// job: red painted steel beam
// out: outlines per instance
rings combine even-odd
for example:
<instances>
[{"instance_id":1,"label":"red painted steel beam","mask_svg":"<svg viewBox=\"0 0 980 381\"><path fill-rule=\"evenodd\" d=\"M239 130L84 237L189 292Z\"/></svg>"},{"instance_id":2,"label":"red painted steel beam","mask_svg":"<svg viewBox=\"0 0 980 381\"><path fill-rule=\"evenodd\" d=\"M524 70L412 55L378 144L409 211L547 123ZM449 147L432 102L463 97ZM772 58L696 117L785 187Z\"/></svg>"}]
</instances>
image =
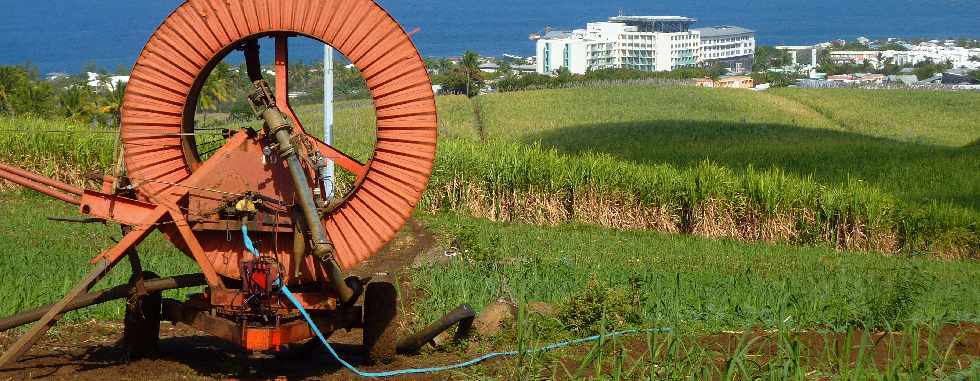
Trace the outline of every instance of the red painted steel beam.
<instances>
[{"instance_id":1,"label":"red painted steel beam","mask_svg":"<svg viewBox=\"0 0 980 381\"><path fill-rule=\"evenodd\" d=\"M123 197L91 191L87 191L83 194L80 204L80 210L82 214L116 222L126 225L138 225L144 222L151 213L156 209L155 205Z\"/></svg>"},{"instance_id":2,"label":"red painted steel beam","mask_svg":"<svg viewBox=\"0 0 980 381\"><path fill-rule=\"evenodd\" d=\"M15 167L0 163L0 170L8 172L19 176L39 183L59 190L68 193L80 196L84 190L81 188L77 187L61 182Z\"/></svg>"},{"instance_id":3,"label":"red painted steel beam","mask_svg":"<svg viewBox=\"0 0 980 381\"><path fill-rule=\"evenodd\" d=\"M133 226L133 230L122 238L117 245L105 251L91 260L90 263L96 264L102 261L107 261L112 264L114 264L131 249L140 244L152 231L156 230L157 224L160 223L170 211L165 207L157 207L154 211L147 216L140 224Z\"/></svg>"},{"instance_id":4,"label":"red painted steel beam","mask_svg":"<svg viewBox=\"0 0 980 381\"><path fill-rule=\"evenodd\" d=\"M319 139L310 135L309 138L313 141L315 149L316 149L325 157L334 162L342 168L350 172L355 175L357 179L361 179L366 175L367 167L363 164Z\"/></svg>"},{"instance_id":5,"label":"red painted steel beam","mask_svg":"<svg viewBox=\"0 0 980 381\"><path fill-rule=\"evenodd\" d=\"M81 201L76 197L58 190L52 189L45 185L38 182L1 169L0 170L0 178L28 188L51 197L65 202L70 204L79 205Z\"/></svg>"},{"instance_id":6,"label":"red painted steel beam","mask_svg":"<svg viewBox=\"0 0 980 381\"><path fill-rule=\"evenodd\" d=\"M276 49L275 50L275 68L276 76L275 80L276 86L276 105L291 121L296 129L295 133L305 133L305 129L297 115L289 103L289 61L288 38L287 34L277 34L275 38Z\"/></svg>"}]
</instances>

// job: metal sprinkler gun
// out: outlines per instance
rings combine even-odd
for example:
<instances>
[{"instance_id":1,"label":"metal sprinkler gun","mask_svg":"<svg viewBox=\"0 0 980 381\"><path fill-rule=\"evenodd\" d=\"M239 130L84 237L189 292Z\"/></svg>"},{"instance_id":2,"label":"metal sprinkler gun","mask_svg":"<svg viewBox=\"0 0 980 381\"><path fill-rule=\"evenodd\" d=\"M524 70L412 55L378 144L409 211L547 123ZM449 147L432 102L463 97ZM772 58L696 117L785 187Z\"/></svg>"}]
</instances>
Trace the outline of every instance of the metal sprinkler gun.
<instances>
[{"instance_id":1,"label":"metal sprinkler gun","mask_svg":"<svg viewBox=\"0 0 980 381\"><path fill-rule=\"evenodd\" d=\"M273 138L274 143L267 147L276 152L280 159L285 160L298 197L302 223L296 225L308 227L313 255L320 259L327 270L331 285L338 294L342 305L351 305L356 302L362 291L363 287L359 279L355 277L345 278L339 266L334 258L335 248L328 238L307 176L303 169L296 147L293 143L293 126L276 106L275 97L268 83L261 78L253 82L255 90L247 97L257 117L264 121L264 129L267 135ZM294 251L292 274L297 275L305 255L305 250Z\"/></svg>"}]
</instances>

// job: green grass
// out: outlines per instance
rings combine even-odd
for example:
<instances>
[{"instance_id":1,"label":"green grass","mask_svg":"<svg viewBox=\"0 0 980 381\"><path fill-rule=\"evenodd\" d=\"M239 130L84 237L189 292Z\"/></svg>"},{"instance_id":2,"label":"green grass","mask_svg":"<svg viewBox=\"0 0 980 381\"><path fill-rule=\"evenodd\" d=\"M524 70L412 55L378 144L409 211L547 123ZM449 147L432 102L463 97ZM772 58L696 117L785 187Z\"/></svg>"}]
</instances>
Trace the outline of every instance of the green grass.
<instances>
[{"instance_id":1,"label":"green grass","mask_svg":"<svg viewBox=\"0 0 980 381\"><path fill-rule=\"evenodd\" d=\"M113 241L121 237L118 225L80 224L47 221L47 217L79 217L77 208L26 192L0 192L0 250L3 254L0 258L0 281L3 285L0 289L0 316L6 316L43 304L56 302L91 270L89 260L114 245ZM148 238L139 248L144 269L165 276L192 274L200 271L194 262L178 252L157 233ZM121 319L125 308L123 300L81 310L67 315L67 320L108 319ZM126 283L131 275L129 265L123 262L94 288L99 289ZM182 292L169 292L167 297L181 297L194 290L186 290Z\"/></svg>"},{"instance_id":2,"label":"green grass","mask_svg":"<svg viewBox=\"0 0 980 381\"><path fill-rule=\"evenodd\" d=\"M628 337L612 337L577 348L553 352L521 352L513 359L463 370L454 378L492 380L535 379L590 380L838 380L973 380L980 377L980 364L970 355L955 350L963 346L961 342L942 337L941 327L912 327L889 335L854 329L845 333L776 331L767 333L726 334L704 337L667 332L632 335ZM518 323L517 331L524 332L520 348L537 348L551 342L534 340L536 325L523 321Z\"/></svg>"},{"instance_id":3,"label":"green grass","mask_svg":"<svg viewBox=\"0 0 980 381\"><path fill-rule=\"evenodd\" d=\"M930 253L950 257L976 257L980 249L980 232L977 225L978 215L975 211L948 203L909 204L864 181L853 179L840 184L825 184L808 177L801 177L778 168L759 170L749 167L740 172L718 163L703 162L687 167L668 164L650 165L631 163L604 153L563 154L553 149L496 142L482 144L448 141L441 144L435 173L423 201L424 210L462 211L490 219L545 224L575 222L627 229L643 229L689 233L703 236L811 244L826 244L843 249L871 250L885 252Z\"/></svg>"},{"instance_id":4,"label":"green grass","mask_svg":"<svg viewBox=\"0 0 980 381\"><path fill-rule=\"evenodd\" d=\"M111 131L92 128L68 121L39 119L34 117L0 117L0 156L0 162L24 166L48 176L59 177L66 173L78 173L91 170L98 170L109 167L113 162L113 152L118 134Z\"/></svg>"},{"instance_id":5,"label":"green grass","mask_svg":"<svg viewBox=\"0 0 980 381\"><path fill-rule=\"evenodd\" d=\"M548 224L582 222L606 226L804 244L826 244L846 249L935 254L946 257L977 257L980 253L980 146L961 146L980 133L980 127L969 123L980 100L977 94L882 91L870 95L863 91L789 90L771 93L687 87L612 87L507 93L476 97L439 97L441 152L423 209L443 209L500 219ZM21 144L8 136L12 163L33 156L44 158L48 175L54 163L107 163L112 140L104 136L40 136L41 143ZM337 104L335 146L362 161L369 161L374 143L374 120L370 101L348 101ZM307 105L296 110L310 132L319 135L323 125L320 105ZM852 116L844 105L851 98L868 106ZM925 144L919 135L960 142L953 145ZM817 101L834 103L833 112L809 104ZM341 171L340 190L354 181ZM84 149L49 149L75 144ZM907 98L922 97L921 105Z\"/></svg>"},{"instance_id":6,"label":"green grass","mask_svg":"<svg viewBox=\"0 0 980 381\"><path fill-rule=\"evenodd\" d=\"M724 122L730 124L794 124L805 120L807 125L819 128L834 128L834 123L803 107L793 107L780 99L764 96L754 92L726 89L705 89L693 87L609 87L611 88L549 90L493 94L477 98L481 104L484 127L489 138L510 141L520 141L540 132L579 126L615 123L641 123L657 121Z\"/></svg>"},{"instance_id":7,"label":"green grass","mask_svg":"<svg viewBox=\"0 0 980 381\"><path fill-rule=\"evenodd\" d=\"M775 89L772 94L794 100L816 111L839 124L843 129L854 133L892 139L904 142L952 147L962 147L977 142L980 137L980 106L980 94L973 92L956 92L940 91L928 92L905 90L880 91L874 90L846 89L805 90L800 89Z\"/></svg>"},{"instance_id":8,"label":"green grass","mask_svg":"<svg viewBox=\"0 0 980 381\"><path fill-rule=\"evenodd\" d=\"M411 280L425 298L415 310L420 325L463 302L480 309L501 297L518 304L518 319L495 338L474 343L478 353L496 349L533 349L565 339L632 328L672 328L672 332L609 340L579 349L545 354L525 353L505 363L463 371L469 378L508 379L530 375L568 379L589 379L601 374L603 379L845 379L849 380L945 378L970 379L980 372L972 357L953 354L954 342L940 340L937 331L948 324L980 321L980 264L969 261L939 261L777 245L750 244L571 225L550 228L491 222L441 213L424 219L445 243L455 239L464 251L449 262L415 270ZM534 301L552 304L558 312L553 318L527 312L526 306ZM726 331L745 332L732 334L733 343L713 342L710 337ZM890 337L871 336L879 329L898 332Z\"/></svg>"},{"instance_id":9,"label":"green grass","mask_svg":"<svg viewBox=\"0 0 980 381\"><path fill-rule=\"evenodd\" d=\"M650 88L623 88L559 90L490 95L481 99L486 135L497 140L536 143L574 155L593 152L640 164L670 164L680 167L694 167L707 159L740 173L751 167L758 169L777 168L800 177L812 176L817 182L830 185L860 180L914 205L940 201L980 212L980 148L964 146L980 138L980 94L845 90L787 90L770 94L745 91L686 87Z\"/></svg>"},{"instance_id":10,"label":"green grass","mask_svg":"<svg viewBox=\"0 0 980 381\"><path fill-rule=\"evenodd\" d=\"M649 232L629 232L574 225L550 228L492 222L450 215L438 215L424 218L429 227L444 237L458 239L467 252L448 264L418 270L412 278L428 297L426 309L419 311L423 322L463 302L479 308L502 296L521 302L542 301L561 307L577 307L561 327L572 331L596 332L599 321L581 321L573 314L589 312L588 308L614 307L605 311L630 317L607 328L670 326L690 331L713 332L750 327L808 329L823 327L841 329L856 325L878 327L965 321L980 322L980 264L969 261L939 261L780 245L749 244L730 241L670 236ZM613 301L624 298L632 303L591 306L573 302L583 297Z\"/></svg>"},{"instance_id":11,"label":"green grass","mask_svg":"<svg viewBox=\"0 0 980 381\"><path fill-rule=\"evenodd\" d=\"M973 262L945 262L786 246L750 244L570 225L554 228L494 223L440 213L422 219L444 242L457 238L466 251L449 263L415 270L410 277L424 299L416 303L417 324L430 321L459 303L469 303L479 309L500 296L520 302L541 301L553 304L560 313L553 319L523 312L499 337L475 342L469 353L495 349L530 348L606 330L636 327L673 327L673 333L638 336L551 354L523 354L516 359L465 370L456 376L509 380L533 374L583 380L601 374L609 379L721 378L729 373L741 378L802 379L816 375L854 380L945 375L969 377L978 371L947 355L947 344L932 337L930 328L957 321L980 321L980 264ZM120 237L115 227L47 222L46 216L75 216L75 209L33 194L10 192L0 194L0 243L2 278L0 316L59 299L89 269L88 259ZM164 276L196 272L194 263L174 250L156 234L139 247L145 267ZM711 347L700 340L707 334L754 328L777 328L781 331L762 339L745 337L732 347ZM869 361L874 337L856 327L900 329L889 349L886 366L877 367ZM64 320L120 319L124 305L118 301L68 314ZM809 347L794 334L803 330L834 339L836 331L856 334L854 345ZM95 288L124 283L130 274L123 263ZM927 340L921 354L904 348L921 336ZM759 363L758 351L773 346L772 361ZM167 295L180 298L195 290Z\"/></svg>"}]
</instances>

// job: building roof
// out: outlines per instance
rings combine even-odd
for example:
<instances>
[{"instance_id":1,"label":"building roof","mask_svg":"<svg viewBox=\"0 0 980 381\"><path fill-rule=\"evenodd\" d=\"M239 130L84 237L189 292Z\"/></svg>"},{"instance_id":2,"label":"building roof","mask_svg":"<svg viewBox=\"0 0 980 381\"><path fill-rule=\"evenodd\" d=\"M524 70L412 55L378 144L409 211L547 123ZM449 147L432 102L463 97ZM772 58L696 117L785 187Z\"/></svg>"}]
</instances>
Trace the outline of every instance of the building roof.
<instances>
[{"instance_id":1,"label":"building roof","mask_svg":"<svg viewBox=\"0 0 980 381\"><path fill-rule=\"evenodd\" d=\"M897 82L901 82L905 84L912 84L919 81L918 80L917 76L913 75L891 75L887 77L889 81Z\"/></svg>"},{"instance_id":2,"label":"building roof","mask_svg":"<svg viewBox=\"0 0 980 381\"><path fill-rule=\"evenodd\" d=\"M574 35L572 31L549 31L542 37L545 39L565 39L570 38Z\"/></svg>"},{"instance_id":3,"label":"building roof","mask_svg":"<svg viewBox=\"0 0 980 381\"><path fill-rule=\"evenodd\" d=\"M679 22L697 22L697 19L683 16L615 16L609 18L609 21L614 22L642 22L663 21L670 22L674 21Z\"/></svg>"},{"instance_id":4,"label":"building roof","mask_svg":"<svg viewBox=\"0 0 980 381\"><path fill-rule=\"evenodd\" d=\"M734 26L714 26L716 27L695 28L692 30L700 32L702 37L713 37L744 34L755 33L755 31L740 27Z\"/></svg>"},{"instance_id":5,"label":"building roof","mask_svg":"<svg viewBox=\"0 0 980 381\"><path fill-rule=\"evenodd\" d=\"M752 78L748 76L723 76L718 79L719 83L721 81L730 81L747 80L751 80Z\"/></svg>"}]
</instances>

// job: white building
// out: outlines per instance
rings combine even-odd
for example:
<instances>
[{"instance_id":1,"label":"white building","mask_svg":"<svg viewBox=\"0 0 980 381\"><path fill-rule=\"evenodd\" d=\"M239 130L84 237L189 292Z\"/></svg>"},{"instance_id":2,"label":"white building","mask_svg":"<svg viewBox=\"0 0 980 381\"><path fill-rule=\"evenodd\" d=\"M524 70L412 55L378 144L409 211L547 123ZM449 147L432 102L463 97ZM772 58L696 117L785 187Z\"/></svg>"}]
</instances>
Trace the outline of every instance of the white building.
<instances>
[{"instance_id":1,"label":"white building","mask_svg":"<svg viewBox=\"0 0 980 381\"><path fill-rule=\"evenodd\" d=\"M831 51L829 54L829 59L833 62L839 64L849 63L860 64L867 62L875 68L880 68L883 61L883 52L879 51Z\"/></svg>"},{"instance_id":2,"label":"white building","mask_svg":"<svg viewBox=\"0 0 980 381\"><path fill-rule=\"evenodd\" d=\"M537 41L537 73L550 74L566 67L571 73L582 74L591 69L624 68L648 71L668 71L683 67L691 67L703 64L701 33L689 27L697 21L692 18L676 16L616 16L605 22L588 23L586 28L569 31L551 31ZM755 44L753 35L751 42L753 53Z\"/></svg>"},{"instance_id":3,"label":"white building","mask_svg":"<svg viewBox=\"0 0 980 381\"><path fill-rule=\"evenodd\" d=\"M586 41L582 30L577 30L573 32L557 31L550 32L537 42L537 54L536 65L538 73L551 74L564 66L574 73L583 73L587 70L586 62L587 52L591 47L593 41Z\"/></svg>"},{"instance_id":4,"label":"white building","mask_svg":"<svg viewBox=\"0 0 980 381\"><path fill-rule=\"evenodd\" d=\"M94 88L115 91L119 84L126 84L130 81L130 76L113 76L98 74L100 73L87 72L88 86Z\"/></svg>"},{"instance_id":5,"label":"white building","mask_svg":"<svg viewBox=\"0 0 980 381\"><path fill-rule=\"evenodd\" d=\"M930 61L938 63L950 62L954 68L976 69L980 68L980 62L972 61L971 58L976 57L980 58L980 49L969 49L961 47L949 46L944 46L928 43L924 43L913 47L906 51L887 51L883 52L883 59L892 59L893 63L900 65L914 65L921 62Z\"/></svg>"},{"instance_id":6,"label":"white building","mask_svg":"<svg viewBox=\"0 0 980 381\"><path fill-rule=\"evenodd\" d=\"M478 69L482 71L480 72L489 73L494 73L498 71L500 67L499 65L493 62L486 62L484 63L479 65Z\"/></svg>"},{"instance_id":7,"label":"white building","mask_svg":"<svg viewBox=\"0 0 980 381\"><path fill-rule=\"evenodd\" d=\"M702 54L701 52L702 61L706 64L718 64L732 73L743 73L751 71L756 45L754 31L734 26L717 26L719 27L699 28L693 30L700 34Z\"/></svg>"},{"instance_id":8,"label":"white building","mask_svg":"<svg viewBox=\"0 0 980 381\"><path fill-rule=\"evenodd\" d=\"M802 66L804 65L814 67L818 64L818 52L820 48L815 45L813 46L775 46L775 49L789 52L791 59L791 65L796 66ZM809 58L805 60L802 58Z\"/></svg>"},{"instance_id":9,"label":"white building","mask_svg":"<svg viewBox=\"0 0 980 381\"><path fill-rule=\"evenodd\" d=\"M954 68L975 69L980 69L980 62L972 61L971 57L980 57L980 49L969 49L961 47L939 45L935 43L922 43L904 51L891 50L883 51L833 51L829 53L830 59L836 63L855 63L860 64L867 61L877 68L881 68L887 61L897 65L914 65L922 62L931 61L937 63L951 63Z\"/></svg>"}]
</instances>

